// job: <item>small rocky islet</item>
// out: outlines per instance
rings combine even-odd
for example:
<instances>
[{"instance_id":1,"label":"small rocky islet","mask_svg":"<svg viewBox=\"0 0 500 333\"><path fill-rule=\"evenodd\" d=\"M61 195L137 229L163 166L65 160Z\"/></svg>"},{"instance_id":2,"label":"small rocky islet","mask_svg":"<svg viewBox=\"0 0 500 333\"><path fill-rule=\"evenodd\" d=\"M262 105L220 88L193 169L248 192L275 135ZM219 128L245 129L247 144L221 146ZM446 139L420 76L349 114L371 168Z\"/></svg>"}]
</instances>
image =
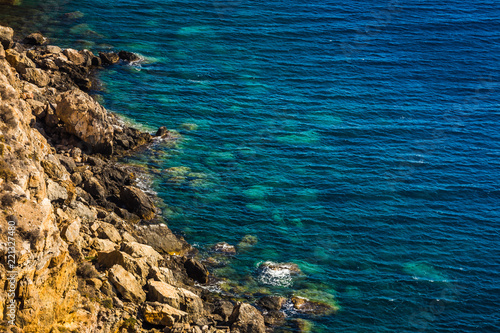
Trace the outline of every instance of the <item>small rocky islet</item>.
<instances>
[{"instance_id":1,"label":"small rocky islet","mask_svg":"<svg viewBox=\"0 0 500 333\"><path fill-rule=\"evenodd\" d=\"M162 126L154 135L132 128L104 108L88 93L96 84L92 74L103 66L140 60L139 56L126 51L95 54L87 50L64 49L51 45L43 35L35 33L15 42L12 28L0 26L0 200L1 204L0 227L2 231L8 230L9 221L15 221L16 266L17 276L15 327L9 326L6 314L7 290L0 291L1 332L266 332L285 324L284 308L287 302L303 313L331 312L332 308L324 304L297 297L289 299L270 295L259 298L255 306L202 288L213 279L204 264L196 259L197 251L182 238L172 233L162 219L159 199L137 185L140 168L120 163L120 158L146 148L154 142L174 140L178 137ZM3 231L0 235L0 282L6 286L9 270L7 264L8 242L7 233ZM224 242L214 245L213 251L229 255L237 254L237 248ZM163 171L172 177L191 176L189 170L178 168ZM306 331L309 326L299 319L287 323L293 330ZM253 236L247 236L238 247L243 250L257 243ZM286 264L299 274L300 268Z\"/></svg>"}]
</instances>

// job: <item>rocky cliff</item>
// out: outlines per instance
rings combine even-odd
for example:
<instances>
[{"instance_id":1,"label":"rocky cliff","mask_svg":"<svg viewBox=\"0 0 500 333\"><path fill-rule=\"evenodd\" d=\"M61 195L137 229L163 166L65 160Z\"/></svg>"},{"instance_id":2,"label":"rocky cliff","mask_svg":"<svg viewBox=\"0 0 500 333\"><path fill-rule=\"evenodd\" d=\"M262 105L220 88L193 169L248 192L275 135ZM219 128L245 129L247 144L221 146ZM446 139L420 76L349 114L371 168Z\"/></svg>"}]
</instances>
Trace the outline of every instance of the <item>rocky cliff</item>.
<instances>
[{"instance_id":1,"label":"rocky cliff","mask_svg":"<svg viewBox=\"0 0 500 333\"><path fill-rule=\"evenodd\" d=\"M137 170L116 162L117 158L158 140L170 140L169 131L162 127L155 136L128 127L85 92L92 88L92 72L101 66L135 59L129 52L95 55L88 50L79 51L47 45L47 41L41 34L32 34L20 42L14 42L12 29L0 26L0 286L0 332L262 332L266 330L262 314L251 305L215 298L198 286L208 281L208 272L204 266L189 256L194 250L181 238L175 236L162 222L155 204L156 198L150 196L136 186Z\"/></svg>"}]
</instances>

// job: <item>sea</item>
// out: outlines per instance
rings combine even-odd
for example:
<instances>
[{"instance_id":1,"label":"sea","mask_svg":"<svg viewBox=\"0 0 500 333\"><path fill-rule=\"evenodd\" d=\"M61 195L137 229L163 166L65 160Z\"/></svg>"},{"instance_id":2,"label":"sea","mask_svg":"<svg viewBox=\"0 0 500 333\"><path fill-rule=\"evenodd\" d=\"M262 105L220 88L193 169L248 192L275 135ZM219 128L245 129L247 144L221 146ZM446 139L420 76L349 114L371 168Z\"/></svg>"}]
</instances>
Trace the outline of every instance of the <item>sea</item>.
<instances>
[{"instance_id":1,"label":"sea","mask_svg":"<svg viewBox=\"0 0 500 333\"><path fill-rule=\"evenodd\" d=\"M159 142L124 162L144 167L148 175L143 182L163 199L162 214L169 227L199 249L201 259L214 263L210 272L219 279L210 290L253 301L264 295L299 296L329 304L337 311L323 316L297 312L289 302L285 307L287 322L282 332L299 332L294 322L311 332L500 332L500 2L490 0L448 1L412 0L265 0L120 0L116 1L26 0L18 7L0 6L0 24L13 26L19 38L38 30L59 46L97 51L126 50L141 54L141 62L108 67L98 73L102 85L93 93L109 109L140 128L153 132L162 125L178 133L176 142ZM211 249L221 241L237 247L235 256L222 256ZM262 268L268 263L290 263L276 270ZM302 273L291 271L291 263L298 265Z\"/></svg>"}]
</instances>

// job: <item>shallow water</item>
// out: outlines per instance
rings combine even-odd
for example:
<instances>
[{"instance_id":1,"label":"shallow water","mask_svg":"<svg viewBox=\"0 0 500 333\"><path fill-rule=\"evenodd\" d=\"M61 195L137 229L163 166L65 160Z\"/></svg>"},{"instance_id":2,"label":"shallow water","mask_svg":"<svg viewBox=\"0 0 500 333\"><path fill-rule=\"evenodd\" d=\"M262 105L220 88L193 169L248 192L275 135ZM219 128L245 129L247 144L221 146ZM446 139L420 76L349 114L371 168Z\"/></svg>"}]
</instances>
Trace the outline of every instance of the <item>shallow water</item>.
<instances>
[{"instance_id":1,"label":"shallow water","mask_svg":"<svg viewBox=\"0 0 500 333\"><path fill-rule=\"evenodd\" d=\"M218 275L246 284L246 290L226 283L219 288L244 294L252 292L304 295L337 304L341 308L335 315L312 318L313 332L418 332L495 332L500 330L498 281L500 277L500 253L498 249L500 140L499 85L500 26L498 5L491 1L473 0L469 2L394 1L390 2L290 1L119 1L115 2L83 1L48 1L36 6L33 0L14 10L0 7L0 23L9 23L28 33L39 29L59 45L97 50L125 49L142 54L147 60L136 67L121 65L106 69L100 75L105 89L102 93L106 107L152 129L164 125L183 134L177 146L160 145L134 161L150 167L154 188L168 205L163 211L170 227L210 256L209 247L222 240L237 246L245 235L257 236L258 244L240 243L237 255L223 268L214 269ZM265 261L297 263L304 274L293 277L282 271L269 278L257 268ZM64 15L77 10L84 14Z\"/></svg>"}]
</instances>

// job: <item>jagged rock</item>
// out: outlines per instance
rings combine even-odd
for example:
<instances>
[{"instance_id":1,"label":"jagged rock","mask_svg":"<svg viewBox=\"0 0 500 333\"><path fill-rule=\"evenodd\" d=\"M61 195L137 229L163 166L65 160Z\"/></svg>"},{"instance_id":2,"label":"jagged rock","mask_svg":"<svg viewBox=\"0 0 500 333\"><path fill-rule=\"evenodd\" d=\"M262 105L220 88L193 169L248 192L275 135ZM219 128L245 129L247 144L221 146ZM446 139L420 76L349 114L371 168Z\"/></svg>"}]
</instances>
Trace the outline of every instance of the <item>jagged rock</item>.
<instances>
[{"instance_id":1,"label":"jagged rock","mask_svg":"<svg viewBox=\"0 0 500 333\"><path fill-rule=\"evenodd\" d=\"M39 87L43 87L47 86L50 82L50 78L48 74L44 71L42 69L36 68L27 68L21 71L21 75L23 79L38 86Z\"/></svg>"},{"instance_id":2,"label":"jagged rock","mask_svg":"<svg viewBox=\"0 0 500 333\"><path fill-rule=\"evenodd\" d=\"M61 234L63 238L64 239L70 243L71 243L75 242L80 234L81 223L80 218L77 218L76 220L71 223L67 226L63 228Z\"/></svg>"},{"instance_id":3,"label":"jagged rock","mask_svg":"<svg viewBox=\"0 0 500 333\"><path fill-rule=\"evenodd\" d=\"M21 72L29 68L35 68L36 64L24 54L21 54L13 49L7 49L5 52L5 56L10 65L16 69L16 71Z\"/></svg>"},{"instance_id":4,"label":"jagged rock","mask_svg":"<svg viewBox=\"0 0 500 333\"><path fill-rule=\"evenodd\" d=\"M223 321L227 322L232 313L234 308L234 304L229 301L220 299L215 302L214 303L214 309L212 312L221 316Z\"/></svg>"},{"instance_id":5,"label":"jagged rock","mask_svg":"<svg viewBox=\"0 0 500 333\"><path fill-rule=\"evenodd\" d=\"M126 253L117 250L110 252L98 252L98 261L99 265L109 268L117 264L121 266L129 272L134 274L138 278L141 285L146 283L146 280L149 273L149 267L145 261L141 259L135 259Z\"/></svg>"},{"instance_id":6,"label":"jagged rock","mask_svg":"<svg viewBox=\"0 0 500 333\"><path fill-rule=\"evenodd\" d=\"M99 180L95 177L90 177L90 179L86 180L83 185L84 190L91 194L94 199L103 202L106 198L106 191L104 187L100 184Z\"/></svg>"},{"instance_id":7,"label":"jagged rock","mask_svg":"<svg viewBox=\"0 0 500 333\"><path fill-rule=\"evenodd\" d=\"M284 324L286 319L286 315L283 312L275 310L271 310L273 311L268 311L264 316L264 320L266 325L273 326L280 326Z\"/></svg>"},{"instance_id":8,"label":"jagged rock","mask_svg":"<svg viewBox=\"0 0 500 333\"><path fill-rule=\"evenodd\" d=\"M47 45L46 48L47 53L56 54L58 54L62 52L62 49L60 47L53 45Z\"/></svg>"},{"instance_id":9,"label":"jagged rock","mask_svg":"<svg viewBox=\"0 0 500 333\"><path fill-rule=\"evenodd\" d=\"M113 52L106 53L102 52L100 52L99 55L103 65L112 65L118 63L120 59L119 55Z\"/></svg>"},{"instance_id":10,"label":"jagged rock","mask_svg":"<svg viewBox=\"0 0 500 333\"><path fill-rule=\"evenodd\" d=\"M154 266L150 268L148 279L149 278L153 279L156 281L164 282L171 285L175 285L178 281L175 279L171 270L165 267L154 267Z\"/></svg>"},{"instance_id":11,"label":"jagged rock","mask_svg":"<svg viewBox=\"0 0 500 333\"><path fill-rule=\"evenodd\" d=\"M73 62L74 64L79 66L84 64L85 62L85 57L76 50L72 49L65 49L63 52L63 54L67 57L69 61Z\"/></svg>"},{"instance_id":12,"label":"jagged rock","mask_svg":"<svg viewBox=\"0 0 500 333\"><path fill-rule=\"evenodd\" d=\"M118 246L117 244L107 239L103 239L98 238L94 239L91 245L93 249L94 249L99 252L111 252L115 250Z\"/></svg>"},{"instance_id":13,"label":"jagged rock","mask_svg":"<svg viewBox=\"0 0 500 333\"><path fill-rule=\"evenodd\" d=\"M167 127L163 126L159 128L156 133L156 136L162 137L168 134L169 133L169 129L168 131Z\"/></svg>"},{"instance_id":14,"label":"jagged rock","mask_svg":"<svg viewBox=\"0 0 500 333\"><path fill-rule=\"evenodd\" d=\"M133 302L144 302L146 299L146 295L136 278L132 274L125 270L122 266L118 265L114 265L109 271L109 279L120 295L126 300Z\"/></svg>"},{"instance_id":15,"label":"jagged rock","mask_svg":"<svg viewBox=\"0 0 500 333\"><path fill-rule=\"evenodd\" d=\"M137 61L140 60L140 57L134 53L126 51L120 51L118 54L119 58L126 61L131 62Z\"/></svg>"},{"instance_id":16,"label":"jagged rock","mask_svg":"<svg viewBox=\"0 0 500 333\"><path fill-rule=\"evenodd\" d=\"M41 34L39 33L33 33L24 38L23 43L31 45L42 45L46 43L48 39Z\"/></svg>"},{"instance_id":17,"label":"jagged rock","mask_svg":"<svg viewBox=\"0 0 500 333\"><path fill-rule=\"evenodd\" d=\"M171 285L164 282L156 281L148 281L148 291L147 298L149 301L158 302L162 303L167 304L177 309L181 308L180 307L180 302L181 298L179 292L177 288Z\"/></svg>"},{"instance_id":18,"label":"jagged rock","mask_svg":"<svg viewBox=\"0 0 500 333\"><path fill-rule=\"evenodd\" d=\"M192 292L188 290L183 288L179 288L179 293L181 301L180 302L180 309L188 313L191 320L196 322L200 317L204 315L203 303L200 297Z\"/></svg>"},{"instance_id":19,"label":"jagged rock","mask_svg":"<svg viewBox=\"0 0 500 333\"><path fill-rule=\"evenodd\" d=\"M130 255L134 258L144 258L147 263L151 266L157 266L159 261L160 263L164 258L155 250L150 246L142 244L135 242L129 242L127 243L123 243L121 250L126 253Z\"/></svg>"},{"instance_id":20,"label":"jagged rock","mask_svg":"<svg viewBox=\"0 0 500 333\"><path fill-rule=\"evenodd\" d=\"M278 296L262 296L257 302L258 305L263 308L269 311L277 310L275 311L277 311L281 309L283 305L286 300L286 298Z\"/></svg>"},{"instance_id":21,"label":"jagged rock","mask_svg":"<svg viewBox=\"0 0 500 333\"><path fill-rule=\"evenodd\" d=\"M0 42L5 49L6 49L10 48L13 39L14 31L12 28L8 27L0 26Z\"/></svg>"},{"instance_id":22,"label":"jagged rock","mask_svg":"<svg viewBox=\"0 0 500 333\"><path fill-rule=\"evenodd\" d=\"M146 302L143 306L141 310L143 317L146 322L150 324L171 327L176 323L181 322L186 322L188 315L186 312L176 309L169 305L156 302Z\"/></svg>"},{"instance_id":23,"label":"jagged rock","mask_svg":"<svg viewBox=\"0 0 500 333\"><path fill-rule=\"evenodd\" d=\"M59 183L55 182L50 179L47 179L47 198L51 201L58 201L62 200L63 201L68 199L68 193L65 187L61 186Z\"/></svg>"},{"instance_id":24,"label":"jagged rock","mask_svg":"<svg viewBox=\"0 0 500 333\"><path fill-rule=\"evenodd\" d=\"M209 273L205 266L199 262L193 259L189 259L184 263L184 267L188 276L198 282L204 284L208 282L208 277Z\"/></svg>"},{"instance_id":25,"label":"jagged rock","mask_svg":"<svg viewBox=\"0 0 500 333\"><path fill-rule=\"evenodd\" d=\"M244 303L238 303L234 308L232 313L229 319L229 323L231 324L231 330L237 330L242 333L265 333L266 329L264 319L261 313L254 307L248 304Z\"/></svg>"},{"instance_id":26,"label":"jagged rock","mask_svg":"<svg viewBox=\"0 0 500 333\"><path fill-rule=\"evenodd\" d=\"M88 95L78 90L73 90L64 93L58 98L58 102L56 110L56 114L65 125L66 130L70 133L75 135L89 145L95 152L99 152L105 154L111 154L113 151L113 145L112 141L114 129L112 125L109 121L106 110Z\"/></svg>"},{"instance_id":27,"label":"jagged rock","mask_svg":"<svg viewBox=\"0 0 500 333\"><path fill-rule=\"evenodd\" d=\"M0 60L3 59L5 59L5 55L6 56L4 48L2 44L0 42Z\"/></svg>"},{"instance_id":28,"label":"jagged rock","mask_svg":"<svg viewBox=\"0 0 500 333\"><path fill-rule=\"evenodd\" d=\"M212 247L212 249L213 251L230 255L232 255L236 254L236 250L235 246L229 244L225 242L221 242L216 244Z\"/></svg>"},{"instance_id":29,"label":"jagged rock","mask_svg":"<svg viewBox=\"0 0 500 333\"><path fill-rule=\"evenodd\" d=\"M73 173L76 168L76 165L74 160L70 157L62 155L57 155L57 157L62 165L64 166L69 173Z\"/></svg>"},{"instance_id":30,"label":"jagged rock","mask_svg":"<svg viewBox=\"0 0 500 333\"><path fill-rule=\"evenodd\" d=\"M155 225L151 225L139 227L135 230L138 241L150 245L158 252L162 254L174 254L181 255L192 250L191 246L181 238L174 235L170 229L165 224L159 224Z\"/></svg>"},{"instance_id":31,"label":"jagged rock","mask_svg":"<svg viewBox=\"0 0 500 333\"><path fill-rule=\"evenodd\" d=\"M108 223L103 222L99 222L99 226L97 230L97 231L99 238L109 239L111 241L115 243L120 243L122 239L120 234L116 228L112 225Z\"/></svg>"},{"instance_id":32,"label":"jagged rock","mask_svg":"<svg viewBox=\"0 0 500 333\"><path fill-rule=\"evenodd\" d=\"M154 218L156 212L154 204L151 200L143 191L136 187L130 186L126 186L121 189L120 193L120 197L127 207L129 211L136 213L140 217L145 220L150 220Z\"/></svg>"}]
</instances>

